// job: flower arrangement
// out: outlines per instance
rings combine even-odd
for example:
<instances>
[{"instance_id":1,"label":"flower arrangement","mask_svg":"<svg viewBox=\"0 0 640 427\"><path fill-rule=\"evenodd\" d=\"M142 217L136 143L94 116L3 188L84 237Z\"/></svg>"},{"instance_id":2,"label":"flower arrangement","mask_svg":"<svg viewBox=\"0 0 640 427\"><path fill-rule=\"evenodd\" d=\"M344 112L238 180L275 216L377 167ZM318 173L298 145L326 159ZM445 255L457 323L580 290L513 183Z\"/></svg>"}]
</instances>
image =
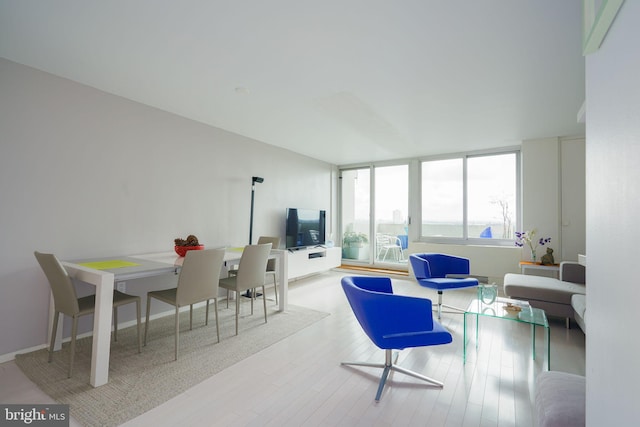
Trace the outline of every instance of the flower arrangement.
<instances>
[{"instance_id":1,"label":"flower arrangement","mask_svg":"<svg viewBox=\"0 0 640 427\"><path fill-rule=\"evenodd\" d=\"M537 257L536 251L538 246L543 246L551 241L551 237L544 237L536 238L537 233L537 229L532 229L534 230L521 232L516 231L515 234L516 238L515 243L516 246L521 247L527 245L530 249L532 261L536 263Z\"/></svg>"}]
</instances>

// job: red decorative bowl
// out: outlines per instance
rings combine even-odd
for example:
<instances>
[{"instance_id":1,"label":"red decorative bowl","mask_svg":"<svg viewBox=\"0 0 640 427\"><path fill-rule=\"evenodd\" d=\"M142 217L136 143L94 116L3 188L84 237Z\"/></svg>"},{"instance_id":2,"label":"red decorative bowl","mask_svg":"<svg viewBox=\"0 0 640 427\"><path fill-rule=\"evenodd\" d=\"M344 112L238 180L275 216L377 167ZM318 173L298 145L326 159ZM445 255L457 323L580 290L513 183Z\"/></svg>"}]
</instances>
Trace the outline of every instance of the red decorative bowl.
<instances>
[{"instance_id":1,"label":"red decorative bowl","mask_svg":"<svg viewBox=\"0 0 640 427\"><path fill-rule=\"evenodd\" d=\"M175 251L180 257L184 257L185 256L187 251L194 250L202 250L206 247L203 245L199 245L197 246L174 246Z\"/></svg>"}]
</instances>

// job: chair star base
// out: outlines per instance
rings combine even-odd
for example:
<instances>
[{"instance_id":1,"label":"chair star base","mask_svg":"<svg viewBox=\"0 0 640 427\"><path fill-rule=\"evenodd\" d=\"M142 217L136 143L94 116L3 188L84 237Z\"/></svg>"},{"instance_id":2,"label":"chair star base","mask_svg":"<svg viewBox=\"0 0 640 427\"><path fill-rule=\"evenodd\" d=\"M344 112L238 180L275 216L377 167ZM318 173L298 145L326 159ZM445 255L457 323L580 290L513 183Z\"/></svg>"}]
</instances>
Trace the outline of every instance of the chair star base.
<instances>
[{"instance_id":1,"label":"chair star base","mask_svg":"<svg viewBox=\"0 0 640 427\"><path fill-rule=\"evenodd\" d=\"M424 381L440 388L443 388L443 383L413 371L401 367L396 364L399 354L399 352L392 353L392 350L388 349L385 352L385 363L353 362L342 362L341 365L354 366L362 366L367 367L382 368L383 372L380 381L376 395L375 400L379 401L389 374L392 371L396 371L415 378Z\"/></svg>"},{"instance_id":2,"label":"chair star base","mask_svg":"<svg viewBox=\"0 0 640 427\"><path fill-rule=\"evenodd\" d=\"M441 315L443 312L453 314L464 314L465 312L464 308L457 307L442 303L442 291L438 291L438 301L436 306L432 309L437 312L437 319L439 320L441 319ZM450 310L454 310L453 312L451 311L443 311L442 309L443 307L447 308Z\"/></svg>"},{"instance_id":3,"label":"chair star base","mask_svg":"<svg viewBox=\"0 0 640 427\"><path fill-rule=\"evenodd\" d=\"M441 305L434 307L433 310L437 312L437 318L441 320L441 313L454 314L464 314L465 310L462 308L457 307L445 304L441 304ZM446 308L453 311L443 310L442 310L442 308Z\"/></svg>"}]
</instances>

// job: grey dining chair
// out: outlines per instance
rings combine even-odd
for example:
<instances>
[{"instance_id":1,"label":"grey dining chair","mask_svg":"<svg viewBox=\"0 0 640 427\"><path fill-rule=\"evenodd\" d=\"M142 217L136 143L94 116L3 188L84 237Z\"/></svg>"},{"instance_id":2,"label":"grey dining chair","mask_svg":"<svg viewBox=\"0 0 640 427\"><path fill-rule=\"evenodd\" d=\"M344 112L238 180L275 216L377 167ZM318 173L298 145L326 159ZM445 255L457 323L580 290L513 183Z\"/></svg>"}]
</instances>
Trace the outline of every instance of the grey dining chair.
<instances>
[{"instance_id":1,"label":"grey dining chair","mask_svg":"<svg viewBox=\"0 0 640 427\"><path fill-rule=\"evenodd\" d=\"M274 285L275 299L276 304L278 304L277 272L276 271L276 259L268 259L267 264L265 275L265 278L272 278L273 284ZM257 244L261 244L272 243L272 249L277 249L280 244L280 237L260 236L258 240ZM228 276L232 276L237 275L238 268L228 270ZM255 295L255 290L252 294Z\"/></svg>"},{"instance_id":2,"label":"grey dining chair","mask_svg":"<svg viewBox=\"0 0 640 427\"><path fill-rule=\"evenodd\" d=\"M175 306L175 343L174 360L178 360L179 338L179 309L186 306L190 306L190 331L193 326L193 304L206 301L205 325L208 325L209 309L209 303L213 298L216 323L217 342L220 342L218 315L218 282L224 258L225 248L187 251L179 274L177 287L169 289L147 292L146 317L144 339L144 344L147 345L147 335L149 323L151 299L154 298L171 305Z\"/></svg>"},{"instance_id":3,"label":"grey dining chair","mask_svg":"<svg viewBox=\"0 0 640 427\"><path fill-rule=\"evenodd\" d=\"M227 289L227 308L229 299L229 291L234 291L236 294L236 307L235 320L236 336L238 332L239 304L240 292L261 287L264 295L265 274L268 257L272 246L270 242L266 244L252 245L245 246L239 264L237 275L222 279L219 282L220 287ZM266 299L263 297L263 304L265 323L267 322L266 305ZM251 312L253 315L253 296L251 299Z\"/></svg>"},{"instance_id":4,"label":"grey dining chair","mask_svg":"<svg viewBox=\"0 0 640 427\"><path fill-rule=\"evenodd\" d=\"M49 351L48 362L52 361L59 316L62 313L72 318L72 326L68 378L71 378L74 360L78 318L95 312L95 294L78 298L72 281L65 269L54 254L41 253L35 250L34 254L48 280L53 296L55 309ZM114 290L113 297L114 325L114 338L117 339L117 310L119 306L135 302L137 313L137 329L138 353L141 353L141 320L140 297L127 294Z\"/></svg>"}]
</instances>

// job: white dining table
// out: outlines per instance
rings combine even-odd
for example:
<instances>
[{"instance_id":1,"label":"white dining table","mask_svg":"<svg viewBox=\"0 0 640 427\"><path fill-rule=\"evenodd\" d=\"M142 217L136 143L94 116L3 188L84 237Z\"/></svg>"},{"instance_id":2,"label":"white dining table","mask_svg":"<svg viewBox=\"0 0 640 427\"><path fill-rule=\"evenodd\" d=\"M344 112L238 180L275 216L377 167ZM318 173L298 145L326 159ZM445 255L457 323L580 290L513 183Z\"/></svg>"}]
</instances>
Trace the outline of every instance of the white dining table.
<instances>
[{"instance_id":1,"label":"white dining table","mask_svg":"<svg viewBox=\"0 0 640 427\"><path fill-rule=\"evenodd\" d=\"M96 289L96 304L94 318L90 383L94 387L108 383L108 377L110 350L110 342L113 304L112 297L115 286L118 282L138 279L166 274L177 274L184 258L178 256L173 252L162 252L135 255L117 256L66 261L61 262L71 278L94 285ZM276 259L276 274L279 285L279 311L286 311L288 302L288 281L287 250L273 249L269 257ZM243 247L226 249L224 260L227 267L238 263L242 255ZM49 337L53 326L54 307L53 295L50 299ZM62 322L59 322L55 350L61 349L62 335Z\"/></svg>"}]
</instances>

